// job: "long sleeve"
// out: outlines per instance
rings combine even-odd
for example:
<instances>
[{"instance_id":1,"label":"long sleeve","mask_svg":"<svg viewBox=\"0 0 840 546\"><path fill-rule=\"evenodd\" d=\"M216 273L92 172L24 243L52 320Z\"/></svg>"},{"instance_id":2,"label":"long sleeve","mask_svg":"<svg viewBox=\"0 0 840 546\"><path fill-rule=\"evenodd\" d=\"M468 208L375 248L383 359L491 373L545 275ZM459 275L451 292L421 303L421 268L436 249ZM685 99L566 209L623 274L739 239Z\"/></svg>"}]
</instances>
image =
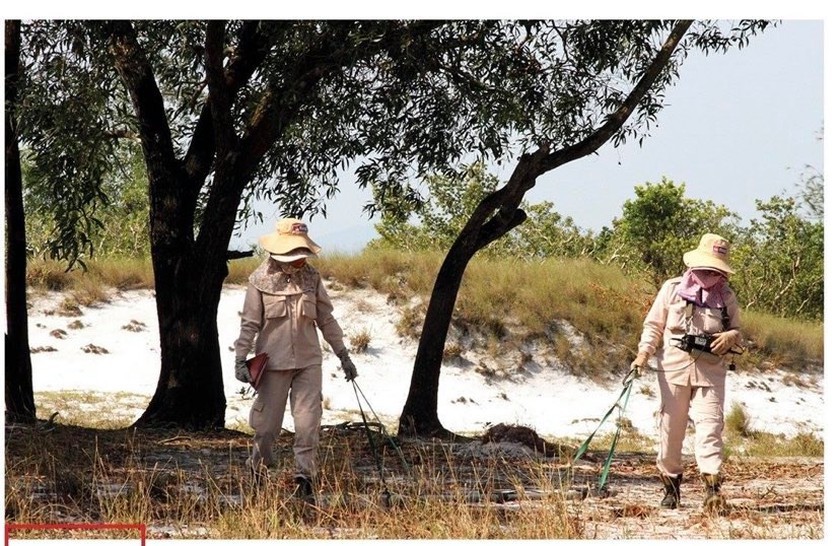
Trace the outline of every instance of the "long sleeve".
<instances>
[{"instance_id":1,"label":"long sleeve","mask_svg":"<svg viewBox=\"0 0 840 546\"><path fill-rule=\"evenodd\" d=\"M333 314L334 308L322 280L319 277L317 291L317 317L316 321L318 326L321 331L325 341L329 344L335 354L338 354L347 349L343 340L343 331Z\"/></svg>"},{"instance_id":2,"label":"long sleeve","mask_svg":"<svg viewBox=\"0 0 840 546\"><path fill-rule=\"evenodd\" d=\"M264 313L262 298L260 292L254 285L249 283L242 312L241 319L240 334L234 345L235 354L237 359L241 359L246 358L252 352L254 345L254 340L262 326Z\"/></svg>"},{"instance_id":3,"label":"long sleeve","mask_svg":"<svg viewBox=\"0 0 840 546\"><path fill-rule=\"evenodd\" d=\"M741 344L743 340L741 329L742 327L740 306L734 292L730 292L730 296L726 301L726 308L729 319L729 330L736 330L738 333L738 337L736 343Z\"/></svg>"},{"instance_id":4,"label":"long sleeve","mask_svg":"<svg viewBox=\"0 0 840 546\"><path fill-rule=\"evenodd\" d=\"M638 348L639 353L644 353L648 356L652 356L657 350L661 344L667 320L668 306L668 288L670 281L664 284L660 289L643 323L643 328Z\"/></svg>"}]
</instances>

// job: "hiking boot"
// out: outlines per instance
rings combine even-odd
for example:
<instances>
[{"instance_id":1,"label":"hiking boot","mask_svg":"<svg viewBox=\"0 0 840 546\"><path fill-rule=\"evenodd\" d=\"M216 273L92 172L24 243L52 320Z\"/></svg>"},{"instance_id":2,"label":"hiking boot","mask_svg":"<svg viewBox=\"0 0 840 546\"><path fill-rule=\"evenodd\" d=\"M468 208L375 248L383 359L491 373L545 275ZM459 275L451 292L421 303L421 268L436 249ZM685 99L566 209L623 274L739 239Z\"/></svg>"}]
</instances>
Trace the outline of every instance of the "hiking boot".
<instances>
[{"instance_id":1,"label":"hiking boot","mask_svg":"<svg viewBox=\"0 0 840 546\"><path fill-rule=\"evenodd\" d=\"M669 509L675 509L680 507L680 488L683 475L679 474L675 478L664 474L660 475L664 488L665 494L660 504L661 507Z\"/></svg>"},{"instance_id":2,"label":"hiking boot","mask_svg":"<svg viewBox=\"0 0 840 546\"><path fill-rule=\"evenodd\" d=\"M701 475L705 488L706 496L704 500L704 509L708 512L715 513L719 513L724 511L726 507L726 503L724 498L720 493L720 489L722 482L722 478L717 474L708 474L704 473Z\"/></svg>"},{"instance_id":3,"label":"hiking boot","mask_svg":"<svg viewBox=\"0 0 840 546\"><path fill-rule=\"evenodd\" d=\"M309 504L314 504L314 494L312 480L306 476L296 476L295 479L296 487L294 495L298 498Z\"/></svg>"}]
</instances>

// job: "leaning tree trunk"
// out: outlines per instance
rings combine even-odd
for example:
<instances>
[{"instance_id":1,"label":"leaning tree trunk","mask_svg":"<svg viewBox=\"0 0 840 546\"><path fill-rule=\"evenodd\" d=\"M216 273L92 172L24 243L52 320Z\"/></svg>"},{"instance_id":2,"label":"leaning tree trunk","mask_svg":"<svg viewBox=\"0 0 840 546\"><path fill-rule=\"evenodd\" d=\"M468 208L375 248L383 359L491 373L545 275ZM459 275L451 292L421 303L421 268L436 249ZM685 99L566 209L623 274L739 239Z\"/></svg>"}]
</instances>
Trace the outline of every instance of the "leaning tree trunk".
<instances>
[{"instance_id":1,"label":"leaning tree trunk","mask_svg":"<svg viewBox=\"0 0 840 546\"><path fill-rule=\"evenodd\" d=\"M17 101L20 72L19 54L20 50L20 21L7 21L5 28L5 79L6 91L5 132L5 196L6 218L6 284L5 288L7 324L5 335L5 406L7 419L11 421L34 421L36 416L33 391L31 358L28 340L28 316L26 302L26 242L20 155L14 117L14 107Z\"/></svg>"},{"instance_id":2,"label":"leaning tree trunk","mask_svg":"<svg viewBox=\"0 0 840 546\"><path fill-rule=\"evenodd\" d=\"M526 217L524 211L517 208L521 201L521 194L510 191L510 184L505 190L496 192L485 198L473 214L449 251L440 269L431 294L429 305L418 345L408 396L399 421L398 435L449 438L456 436L442 425L438 416L438 392L442 360L448 329L463 276L468 265L475 253L522 223Z\"/></svg>"},{"instance_id":3,"label":"leaning tree trunk","mask_svg":"<svg viewBox=\"0 0 840 546\"><path fill-rule=\"evenodd\" d=\"M399 428L399 435L430 437L449 436L450 432L444 428L439 419L437 411L438 403L438 391L442 358L446 337L463 275L470 260L477 249L457 248L453 247L447 254L437 276L431 296L419 342L407 400L400 417Z\"/></svg>"},{"instance_id":4,"label":"leaning tree trunk","mask_svg":"<svg viewBox=\"0 0 840 546\"><path fill-rule=\"evenodd\" d=\"M520 159L508 183L502 188L484 198L472 214L447 255L436 280L420 340L406 403L400 417L399 434L425 436L452 436L441 424L437 412L437 396L444 345L461 280L468 262L477 251L507 233L525 220L525 212L518 208L526 192L535 186L537 177L562 165L595 152L612 137L626 121L667 65L680 40L692 24L690 20L677 21L662 47L623 102L605 119L604 123L579 142L552 152L549 142L543 142L533 154L524 154Z\"/></svg>"}]
</instances>

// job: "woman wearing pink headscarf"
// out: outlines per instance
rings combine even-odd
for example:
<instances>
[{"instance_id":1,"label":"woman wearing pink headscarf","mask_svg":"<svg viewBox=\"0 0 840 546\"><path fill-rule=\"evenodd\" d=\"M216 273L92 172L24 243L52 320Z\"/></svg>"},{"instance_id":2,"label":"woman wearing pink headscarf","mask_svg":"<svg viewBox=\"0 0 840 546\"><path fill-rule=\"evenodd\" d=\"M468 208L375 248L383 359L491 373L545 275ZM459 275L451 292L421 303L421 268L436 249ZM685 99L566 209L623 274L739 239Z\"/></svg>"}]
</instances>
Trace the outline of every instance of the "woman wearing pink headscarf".
<instances>
[{"instance_id":1,"label":"woman wearing pink headscarf","mask_svg":"<svg viewBox=\"0 0 840 546\"><path fill-rule=\"evenodd\" d=\"M733 272L729 264L730 243L719 235L708 233L703 235L697 248L683 254L687 269L681 277L672 278L664 283L645 319L637 356L631 366L639 374L655 356L661 403L658 415L660 436L657 465L666 492L660 506L671 509L680 507L680 487L683 477L682 448L691 409L695 430L695 457L705 488L704 506L711 512L725 508L725 501L720 493L723 440L725 385L727 369L726 355L740 343L740 307L727 279Z\"/></svg>"}]
</instances>

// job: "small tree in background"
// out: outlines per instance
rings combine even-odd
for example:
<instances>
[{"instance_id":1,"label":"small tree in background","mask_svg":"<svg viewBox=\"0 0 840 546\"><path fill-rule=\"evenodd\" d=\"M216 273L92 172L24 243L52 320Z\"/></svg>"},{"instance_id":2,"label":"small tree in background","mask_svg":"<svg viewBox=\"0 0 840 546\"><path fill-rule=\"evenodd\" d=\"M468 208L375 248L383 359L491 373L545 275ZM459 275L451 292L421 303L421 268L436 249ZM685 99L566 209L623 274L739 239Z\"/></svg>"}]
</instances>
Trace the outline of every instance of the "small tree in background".
<instances>
[{"instance_id":1,"label":"small tree in background","mask_svg":"<svg viewBox=\"0 0 840 546\"><path fill-rule=\"evenodd\" d=\"M767 201L757 201L756 206L761 216L751 221L749 227L742 232L737 245L733 246L733 261L738 275L733 279L742 307L756 309L787 317L822 319L824 300L824 223L810 221L797 214L798 207L796 199L792 197L773 196Z\"/></svg>"},{"instance_id":2,"label":"small tree in background","mask_svg":"<svg viewBox=\"0 0 840 546\"><path fill-rule=\"evenodd\" d=\"M83 235L89 243L89 248L96 257L130 257L141 258L150 256L148 187L142 162L142 156L137 149L132 154L127 150L114 150L125 157L119 168L105 176L102 182L103 201L94 201L89 208L95 215ZM55 245L60 238L62 228L53 213L61 206L56 201L61 199L47 175L33 168L33 162L29 160L24 162L26 224L27 246L31 255L60 258ZM84 265L84 258L79 257L78 261Z\"/></svg>"},{"instance_id":3,"label":"small tree in background","mask_svg":"<svg viewBox=\"0 0 840 546\"><path fill-rule=\"evenodd\" d=\"M428 189L428 196L420 202L412 203L402 200L395 208L394 203L382 202L382 220L375 227L381 238L370 245L411 251L424 250L446 251L450 247L480 201L499 187L499 178L488 173L483 163L475 163L464 167L453 176L436 174L425 177L423 185ZM594 236L575 225L572 218L563 216L554 211L551 201L532 204L523 201L521 207L527 214L527 221L480 251L484 254L494 256L513 256L523 259L538 259L550 257L591 255L594 247Z\"/></svg>"},{"instance_id":4,"label":"small tree in background","mask_svg":"<svg viewBox=\"0 0 840 546\"><path fill-rule=\"evenodd\" d=\"M636 198L624 202L622 216L613 222L613 232L609 236L608 249L623 267L641 272L657 287L667 279L681 273L684 269L682 257L685 252L695 247L703 233L714 232L731 239L737 231L738 216L725 207L710 200L705 201L685 197L685 183L678 184L664 177L658 184L647 183L635 187Z\"/></svg>"}]
</instances>

